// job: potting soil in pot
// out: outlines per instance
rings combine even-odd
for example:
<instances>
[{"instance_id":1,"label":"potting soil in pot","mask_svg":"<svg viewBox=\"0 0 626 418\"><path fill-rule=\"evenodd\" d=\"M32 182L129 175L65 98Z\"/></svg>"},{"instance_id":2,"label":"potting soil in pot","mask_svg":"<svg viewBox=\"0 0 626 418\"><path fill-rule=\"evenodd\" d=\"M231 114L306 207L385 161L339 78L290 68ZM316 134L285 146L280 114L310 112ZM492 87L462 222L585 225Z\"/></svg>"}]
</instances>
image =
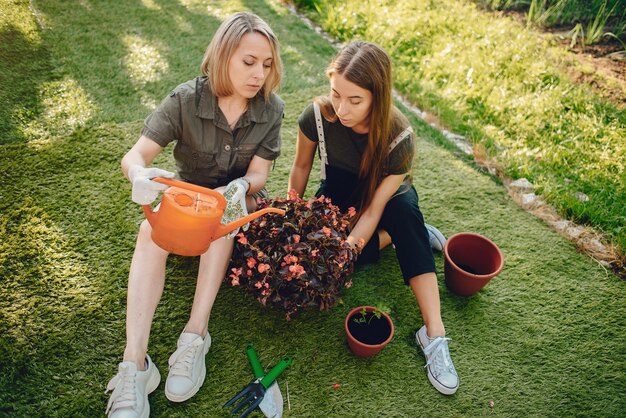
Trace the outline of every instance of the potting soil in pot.
<instances>
[{"instance_id":1,"label":"potting soil in pot","mask_svg":"<svg viewBox=\"0 0 626 418\"><path fill-rule=\"evenodd\" d=\"M471 267L467 265L457 263L457 266L461 269L471 274L477 274L477 272Z\"/></svg>"},{"instance_id":2,"label":"potting soil in pot","mask_svg":"<svg viewBox=\"0 0 626 418\"><path fill-rule=\"evenodd\" d=\"M382 343L387 340L391 332L391 327L387 320L383 317L377 318L373 312L368 312L364 315L357 313L351 317L348 323L348 329L354 338L365 344L372 345L377 345ZM355 318L359 320L363 318L365 322L355 322Z\"/></svg>"}]
</instances>

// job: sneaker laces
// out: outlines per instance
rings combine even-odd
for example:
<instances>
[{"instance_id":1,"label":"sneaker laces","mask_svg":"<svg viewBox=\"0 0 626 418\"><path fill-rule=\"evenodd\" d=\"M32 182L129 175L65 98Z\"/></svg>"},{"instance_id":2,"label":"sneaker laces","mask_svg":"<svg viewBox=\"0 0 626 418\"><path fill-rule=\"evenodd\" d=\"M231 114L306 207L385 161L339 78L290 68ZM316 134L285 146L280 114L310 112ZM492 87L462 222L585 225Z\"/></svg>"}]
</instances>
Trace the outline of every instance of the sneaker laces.
<instances>
[{"instance_id":1,"label":"sneaker laces","mask_svg":"<svg viewBox=\"0 0 626 418\"><path fill-rule=\"evenodd\" d=\"M136 392L135 388L136 384L136 372L131 371L126 365L121 365L120 370L108 383L105 393L113 391L107 405L106 414L110 411L115 411L122 408L130 408L134 409L136 406Z\"/></svg>"},{"instance_id":2,"label":"sneaker laces","mask_svg":"<svg viewBox=\"0 0 626 418\"><path fill-rule=\"evenodd\" d=\"M197 338L190 343L181 346L169 357L170 374L183 376L191 378L194 363L197 351L199 349L203 346L204 342L202 338Z\"/></svg>"},{"instance_id":3,"label":"sneaker laces","mask_svg":"<svg viewBox=\"0 0 626 418\"><path fill-rule=\"evenodd\" d=\"M448 347L449 338L445 337L436 337L423 349L427 357L427 362L425 368L432 364L437 376L438 375L446 371L454 372L454 367L450 358Z\"/></svg>"}]
</instances>

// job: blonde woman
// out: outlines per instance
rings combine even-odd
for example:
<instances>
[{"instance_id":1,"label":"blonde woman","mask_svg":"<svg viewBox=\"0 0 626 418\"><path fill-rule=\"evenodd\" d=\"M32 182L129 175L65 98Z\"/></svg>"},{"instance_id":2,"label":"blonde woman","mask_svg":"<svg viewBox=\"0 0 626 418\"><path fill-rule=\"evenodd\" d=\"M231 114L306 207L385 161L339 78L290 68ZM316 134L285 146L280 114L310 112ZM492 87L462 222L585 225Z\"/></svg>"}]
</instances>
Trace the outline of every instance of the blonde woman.
<instances>
[{"instance_id":1,"label":"blonde woman","mask_svg":"<svg viewBox=\"0 0 626 418\"><path fill-rule=\"evenodd\" d=\"M176 87L146 119L139 139L123 158L121 164L123 172L132 184L132 200L139 204L151 204L165 186L150 180L156 176L175 177L174 173L150 166L155 157L171 142L175 142L174 153L179 177L186 181L233 194L233 199L254 210L255 196L262 196L272 161L279 156L281 144L280 128L285 104L275 93L281 81L282 69L277 38L269 26L256 15L240 11L226 19L214 35L206 51L201 67L203 75ZM106 387L112 392L107 407L108 417L149 417L148 395L160 384L160 372L147 354L151 323L164 287L167 253L152 241L150 224L144 220L140 227L129 274L126 319L126 347L117 373ZM205 357L212 342L208 329L210 313L226 271L233 248L233 240L227 237L213 242L207 252L201 255L194 298L189 318L169 359L169 371L165 386L165 394L172 402L183 402L196 394L204 382L206 372Z\"/></svg>"},{"instance_id":2,"label":"blonde woman","mask_svg":"<svg viewBox=\"0 0 626 418\"><path fill-rule=\"evenodd\" d=\"M425 223L418 204L418 197L411 181L411 166L414 153L414 136L408 121L392 103L392 87L391 64L388 54L375 44L359 41L346 45L335 57L326 71L330 82L330 95L318 98L304 110L300 117L295 160L291 171L288 187L302 196L306 188L315 153L318 148L321 159L321 185L315 196L325 195L344 211L351 207L357 208L357 219L349 235L348 243L363 247L357 263L377 262L380 250L393 242L405 283L410 287L417 300L425 324L416 333L416 339L427 359L427 376L437 390L448 395L456 392L459 380L448 350L448 344L440 312L440 303L435 265L431 247L441 250L445 239L437 229Z\"/></svg>"}]
</instances>

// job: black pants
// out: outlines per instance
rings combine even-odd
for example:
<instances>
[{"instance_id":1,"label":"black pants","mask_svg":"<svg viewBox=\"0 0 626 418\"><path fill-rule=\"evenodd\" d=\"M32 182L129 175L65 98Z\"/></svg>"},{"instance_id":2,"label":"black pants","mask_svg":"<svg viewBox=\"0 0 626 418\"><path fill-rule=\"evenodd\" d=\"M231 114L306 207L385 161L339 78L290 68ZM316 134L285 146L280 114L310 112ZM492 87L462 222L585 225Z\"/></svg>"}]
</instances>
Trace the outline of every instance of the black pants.
<instances>
[{"instance_id":1,"label":"black pants","mask_svg":"<svg viewBox=\"0 0 626 418\"><path fill-rule=\"evenodd\" d=\"M419 208L417 192L412 185L402 185L393 197L388 201L378 225L378 229L384 229L390 236L396 251L396 255L406 284L412 277L425 273L436 271L432 250L430 245L428 233L425 227L423 216ZM331 198L332 202L344 213L351 206L356 207L359 181L358 176L344 170L327 165L326 170L327 179L323 180L317 192L316 197L323 195ZM379 238L376 231L366 245L358 259L356 264L363 264L376 262L380 259Z\"/></svg>"}]
</instances>

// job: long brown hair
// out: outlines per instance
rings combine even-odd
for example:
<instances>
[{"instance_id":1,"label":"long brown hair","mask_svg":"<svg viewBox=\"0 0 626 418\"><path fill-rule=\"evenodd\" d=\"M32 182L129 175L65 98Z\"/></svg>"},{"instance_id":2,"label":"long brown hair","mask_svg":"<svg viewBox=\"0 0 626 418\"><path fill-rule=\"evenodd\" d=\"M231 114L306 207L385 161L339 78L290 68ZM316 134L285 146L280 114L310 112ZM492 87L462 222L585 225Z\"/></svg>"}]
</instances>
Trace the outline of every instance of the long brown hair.
<instances>
[{"instance_id":1,"label":"long brown hair","mask_svg":"<svg viewBox=\"0 0 626 418\"><path fill-rule=\"evenodd\" d=\"M370 205L377 187L386 173L387 167L389 143L393 140L393 135L409 125L407 120L392 103L392 78L391 61L387 53L380 47L373 43L362 41L355 41L345 46L333 59L327 69L327 77L337 74L358 86L371 92L372 98L368 138L368 142L360 164L359 177L362 181L359 191L360 199L359 213ZM326 119L333 122L337 120L332 104L327 97L321 97L316 99Z\"/></svg>"}]
</instances>

